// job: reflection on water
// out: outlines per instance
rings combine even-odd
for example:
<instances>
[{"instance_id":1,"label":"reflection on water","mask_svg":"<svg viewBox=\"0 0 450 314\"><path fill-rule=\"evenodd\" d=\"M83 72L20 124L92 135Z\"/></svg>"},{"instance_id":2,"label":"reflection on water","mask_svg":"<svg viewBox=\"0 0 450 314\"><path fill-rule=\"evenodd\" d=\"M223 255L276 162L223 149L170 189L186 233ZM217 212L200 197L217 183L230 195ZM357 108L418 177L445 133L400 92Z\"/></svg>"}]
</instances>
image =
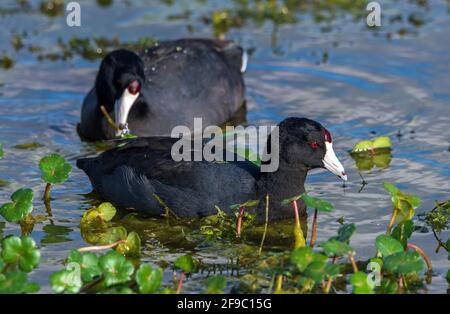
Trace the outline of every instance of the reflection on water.
<instances>
[{"instance_id":1,"label":"reflection on water","mask_svg":"<svg viewBox=\"0 0 450 314\"><path fill-rule=\"evenodd\" d=\"M73 164L81 156L92 156L105 147L80 142L75 130L83 97L93 84L100 56L121 44L135 49L155 39L173 39L182 37L221 36L239 41L252 55L246 76L247 90L247 122L252 123L277 122L288 116L304 116L320 121L334 134L335 150L348 172L350 180L345 187L327 172L319 171L308 177L307 189L335 204L336 211L320 217L318 242L334 235L339 226L336 220L342 216L359 227L352 242L361 259L374 255L373 238L385 230L390 214L390 201L382 186L383 180L395 183L408 194L416 194L424 200L420 212L434 208L434 201L448 199L450 190L449 138L450 108L449 72L445 67L450 63L448 33L450 26L447 1L383 1L383 27L369 30L365 24L365 1L204 1L82 1L82 28L67 28L62 11L47 12L49 0L43 1L2 1L0 12L0 142L4 144L5 156L0 162L0 203L6 202L13 191L24 186L32 188L37 196L43 193L38 166L39 159L49 152L60 152ZM75 168L73 174L64 185L55 187L52 193L53 223L47 220L35 226L32 235L42 248L42 265L31 276L48 290L48 275L59 268L70 249L86 246L87 238L80 233L79 223L82 213L97 200L85 195L91 191L88 178ZM185 251L193 252L206 265L235 265L237 252L255 251L255 241L250 233L247 240L235 247L219 243L199 242L198 226L145 218L132 219L126 216L114 223L139 232L143 240L143 259L157 263L172 261ZM392 155L382 160L369 160L367 164L356 163L348 153L358 141L380 135L390 136L393 143ZM413 241L425 249L434 261L435 275L427 289L432 292L445 292L448 286L444 278L449 265L445 252L434 253L436 243L431 231L413 234ZM289 248L292 239L288 234L268 237L267 244L275 249ZM0 222L0 234L20 234L18 226ZM205 274L194 276L186 285L187 291L195 291ZM45 208L36 195L36 212L45 215ZM41 143L29 149L13 148L18 144ZM445 230L441 235L445 240L450 234Z\"/></svg>"}]
</instances>

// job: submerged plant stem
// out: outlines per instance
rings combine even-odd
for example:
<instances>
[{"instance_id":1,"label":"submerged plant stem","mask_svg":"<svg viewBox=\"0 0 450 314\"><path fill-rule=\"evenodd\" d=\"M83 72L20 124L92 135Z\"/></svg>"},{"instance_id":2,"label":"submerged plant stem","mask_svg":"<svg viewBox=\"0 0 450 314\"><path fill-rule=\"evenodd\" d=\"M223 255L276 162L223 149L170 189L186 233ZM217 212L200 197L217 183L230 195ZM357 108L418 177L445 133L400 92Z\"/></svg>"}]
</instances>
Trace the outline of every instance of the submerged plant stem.
<instances>
[{"instance_id":1,"label":"submerged plant stem","mask_svg":"<svg viewBox=\"0 0 450 314\"><path fill-rule=\"evenodd\" d=\"M51 201L50 194L52 186L50 183L47 183L45 188L44 195L44 203L46 210L47 214L50 216L52 216L52 212L50 204L50 199Z\"/></svg>"},{"instance_id":2,"label":"submerged plant stem","mask_svg":"<svg viewBox=\"0 0 450 314\"><path fill-rule=\"evenodd\" d=\"M281 294L282 292L283 276L284 275L277 275L276 278L274 293L275 294Z\"/></svg>"},{"instance_id":3,"label":"submerged plant stem","mask_svg":"<svg viewBox=\"0 0 450 314\"><path fill-rule=\"evenodd\" d=\"M421 255L425 262L427 266L429 272L432 272L433 268L432 269L432 264L430 259L423 249L416 245L412 243L409 243L407 244L408 248L409 248L414 250Z\"/></svg>"},{"instance_id":4,"label":"submerged plant stem","mask_svg":"<svg viewBox=\"0 0 450 314\"><path fill-rule=\"evenodd\" d=\"M260 245L258 252L258 255L261 255L265 239L268 227L268 220L269 202L269 194L266 194L266 201L265 218L265 223L264 230Z\"/></svg>"},{"instance_id":5,"label":"submerged plant stem","mask_svg":"<svg viewBox=\"0 0 450 314\"><path fill-rule=\"evenodd\" d=\"M126 243L126 240L120 240L111 244L106 245L96 246L83 247L78 249L78 252L88 252L105 250L113 248L122 243Z\"/></svg>"},{"instance_id":6,"label":"submerged plant stem","mask_svg":"<svg viewBox=\"0 0 450 314\"><path fill-rule=\"evenodd\" d=\"M236 231L237 237L240 237L241 231L242 221L244 213L244 206L241 206L237 222Z\"/></svg>"},{"instance_id":7,"label":"submerged plant stem","mask_svg":"<svg viewBox=\"0 0 450 314\"><path fill-rule=\"evenodd\" d=\"M120 130L111 117L106 109L102 104L100 107L100 109L105 117L108 123L114 130L118 131Z\"/></svg>"},{"instance_id":8,"label":"submerged plant stem","mask_svg":"<svg viewBox=\"0 0 450 314\"><path fill-rule=\"evenodd\" d=\"M302 230L301 227L297 202L295 199L292 203L294 209L295 217L295 223L294 232L295 242L294 247L296 248L300 248L305 247L306 243L306 241Z\"/></svg>"},{"instance_id":9,"label":"submerged plant stem","mask_svg":"<svg viewBox=\"0 0 450 314\"><path fill-rule=\"evenodd\" d=\"M50 194L52 186L50 183L47 183L45 188L44 195L44 201L49 203L50 201Z\"/></svg>"},{"instance_id":10,"label":"submerged plant stem","mask_svg":"<svg viewBox=\"0 0 450 314\"><path fill-rule=\"evenodd\" d=\"M318 211L319 210L315 209L312 224L311 231L311 235L310 246L313 248L315 245L316 239L317 225L317 221Z\"/></svg>"},{"instance_id":11,"label":"submerged plant stem","mask_svg":"<svg viewBox=\"0 0 450 314\"><path fill-rule=\"evenodd\" d=\"M357 273L359 270L354 257L352 253L350 253L349 252L348 257L352 265L353 271L355 273Z\"/></svg>"},{"instance_id":12,"label":"submerged plant stem","mask_svg":"<svg viewBox=\"0 0 450 314\"><path fill-rule=\"evenodd\" d=\"M181 293L182 285L183 281L185 277L185 273L183 272L181 272L180 278L178 282L176 293L176 294L180 294Z\"/></svg>"},{"instance_id":13,"label":"submerged plant stem","mask_svg":"<svg viewBox=\"0 0 450 314\"><path fill-rule=\"evenodd\" d=\"M329 293L331 289L333 279L330 276L328 280L328 281L324 290L325 295L326 294L330 294Z\"/></svg>"}]
</instances>

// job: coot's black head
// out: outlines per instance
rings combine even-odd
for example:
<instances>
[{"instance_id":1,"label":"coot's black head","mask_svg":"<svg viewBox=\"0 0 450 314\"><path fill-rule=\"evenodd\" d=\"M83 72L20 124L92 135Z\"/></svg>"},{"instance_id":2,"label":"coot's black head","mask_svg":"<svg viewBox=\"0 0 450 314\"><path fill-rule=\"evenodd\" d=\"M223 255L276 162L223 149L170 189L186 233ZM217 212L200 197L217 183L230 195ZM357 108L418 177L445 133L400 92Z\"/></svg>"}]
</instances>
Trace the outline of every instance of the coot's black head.
<instances>
[{"instance_id":1,"label":"coot's black head","mask_svg":"<svg viewBox=\"0 0 450 314\"><path fill-rule=\"evenodd\" d=\"M287 118L278 125L279 137L279 158L286 165L293 167L299 167L308 170L316 168L325 168L338 176L344 180L348 180L343 166L334 153L332 137L329 131L320 124L312 120L304 118ZM270 139L273 143L273 138Z\"/></svg>"},{"instance_id":2,"label":"coot's black head","mask_svg":"<svg viewBox=\"0 0 450 314\"><path fill-rule=\"evenodd\" d=\"M140 95L141 88L145 81L144 65L140 57L133 52L123 49L110 52L102 61L96 80L95 87L97 95L99 101L99 105L103 105L111 112L114 108L115 116L115 121L121 130L128 131L127 123L128 115L132 106Z\"/></svg>"}]
</instances>

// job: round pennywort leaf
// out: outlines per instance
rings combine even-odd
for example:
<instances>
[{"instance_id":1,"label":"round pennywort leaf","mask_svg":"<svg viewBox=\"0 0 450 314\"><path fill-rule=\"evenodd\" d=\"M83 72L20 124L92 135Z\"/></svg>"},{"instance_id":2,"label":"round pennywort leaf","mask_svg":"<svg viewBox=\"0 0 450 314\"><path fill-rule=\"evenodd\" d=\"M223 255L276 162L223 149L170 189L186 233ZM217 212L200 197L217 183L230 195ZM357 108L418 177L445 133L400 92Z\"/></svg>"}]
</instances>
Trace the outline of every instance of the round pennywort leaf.
<instances>
[{"instance_id":1,"label":"round pennywort leaf","mask_svg":"<svg viewBox=\"0 0 450 314\"><path fill-rule=\"evenodd\" d=\"M72 170L71 166L61 155L57 154L52 154L43 158L42 158L39 164L39 167L41 171L41 177L46 183L55 184L62 184L67 180L69 175Z\"/></svg>"},{"instance_id":2,"label":"round pennywort leaf","mask_svg":"<svg viewBox=\"0 0 450 314\"><path fill-rule=\"evenodd\" d=\"M39 264L40 256L40 251L36 248L36 244L33 239L27 236L20 238L15 236L11 236L4 239L2 243L2 249L1 256L4 262L18 265L21 270L25 272L30 272Z\"/></svg>"},{"instance_id":3,"label":"round pennywort leaf","mask_svg":"<svg viewBox=\"0 0 450 314\"><path fill-rule=\"evenodd\" d=\"M129 261L122 255L116 251L112 250L107 253L99 258L99 265L103 273L105 278L105 283L107 287L112 286L118 284L125 283L130 280L134 270L133 264Z\"/></svg>"},{"instance_id":4,"label":"round pennywort leaf","mask_svg":"<svg viewBox=\"0 0 450 314\"><path fill-rule=\"evenodd\" d=\"M142 294L151 294L157 292L161 285L163 277L163 272L161 268L154 268L148 264L142 264L139 268L136 273L136 281L139 287L139 292Z\"/></svg>"},{"instance_id":5,"label":"round pennywort leaf","mask_svg":"<svg viewBox=\"0 0 450 314\"><path fill-rule=\"evenodd\" d=\"M16 222L16 223L20 221L30 213L32 212L33 208L33 190L29 189L22 188L13 193L11 197L12 202L4 204L0 209L0 214L9 222Z\"/></svg>"}]
</instances>

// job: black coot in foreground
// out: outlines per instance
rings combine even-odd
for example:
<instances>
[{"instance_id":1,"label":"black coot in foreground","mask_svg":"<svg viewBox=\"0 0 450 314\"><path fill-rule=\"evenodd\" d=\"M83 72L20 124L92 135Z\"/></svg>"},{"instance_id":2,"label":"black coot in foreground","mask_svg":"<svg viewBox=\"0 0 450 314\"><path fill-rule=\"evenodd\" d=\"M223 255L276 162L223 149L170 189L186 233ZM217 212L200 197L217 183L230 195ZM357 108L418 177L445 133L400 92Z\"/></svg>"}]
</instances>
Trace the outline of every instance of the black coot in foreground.
<instances>
[{"instance_id":1,"label":"black coot in foreground","mask_svg":"<svg viewBox=\"0 0 450 314\"><path fill-rule=\"evenodd\" d=\"M244 102L244 84L242 76L247 64L247 56L241 47L230 41L199 39L182 39L177 41L160 42L137 54L123 49L111 52L103 59L93 88L84 99L78 131L81 137L88 140L98 140L111 139L126 132L130 132L138 136L169 136L173 127L177 125L185 125L192 129L194 117L202 117L204 125L220 125L228 121ZM102 104L114 119L119 131L112 129L99 108Z\"/></svg>"},{"instance_id":2,"label":"black coot in foreground","mask_svg":"<svg viewBox=\"0 0 450 314\"><path fill-rule=\"evenodd\" d=\"M279 166L276 172L261 172L259 167L248 161L220 162L196 161L173 161L171 154L172 145L179 139L157 137L135 139L124 145L103 153L98 157L77 160L77 166L85 171L95 189L104 199L122 207L131 208L154 215L160 215L165 212L164 205L177 215L183 217L201 217L218 213L215 205L230 214L230 205L243 203L250 200L260 200L258 207L248 211L256 211L258 220L265 218L265 197L268 192L270 201L269 220L293 218L292 208L281 205L282 200L305 192L304 184L308 170L315 168L326 168L344 180L347 180L346 172L333 151L331 135L320 123L304 118L287 118L279 124ZM274 133L272 132L268 139L267 147L271 147L270 142ZM300 207L304 211L304 203Z\"/></svg>"}]
</instances>

